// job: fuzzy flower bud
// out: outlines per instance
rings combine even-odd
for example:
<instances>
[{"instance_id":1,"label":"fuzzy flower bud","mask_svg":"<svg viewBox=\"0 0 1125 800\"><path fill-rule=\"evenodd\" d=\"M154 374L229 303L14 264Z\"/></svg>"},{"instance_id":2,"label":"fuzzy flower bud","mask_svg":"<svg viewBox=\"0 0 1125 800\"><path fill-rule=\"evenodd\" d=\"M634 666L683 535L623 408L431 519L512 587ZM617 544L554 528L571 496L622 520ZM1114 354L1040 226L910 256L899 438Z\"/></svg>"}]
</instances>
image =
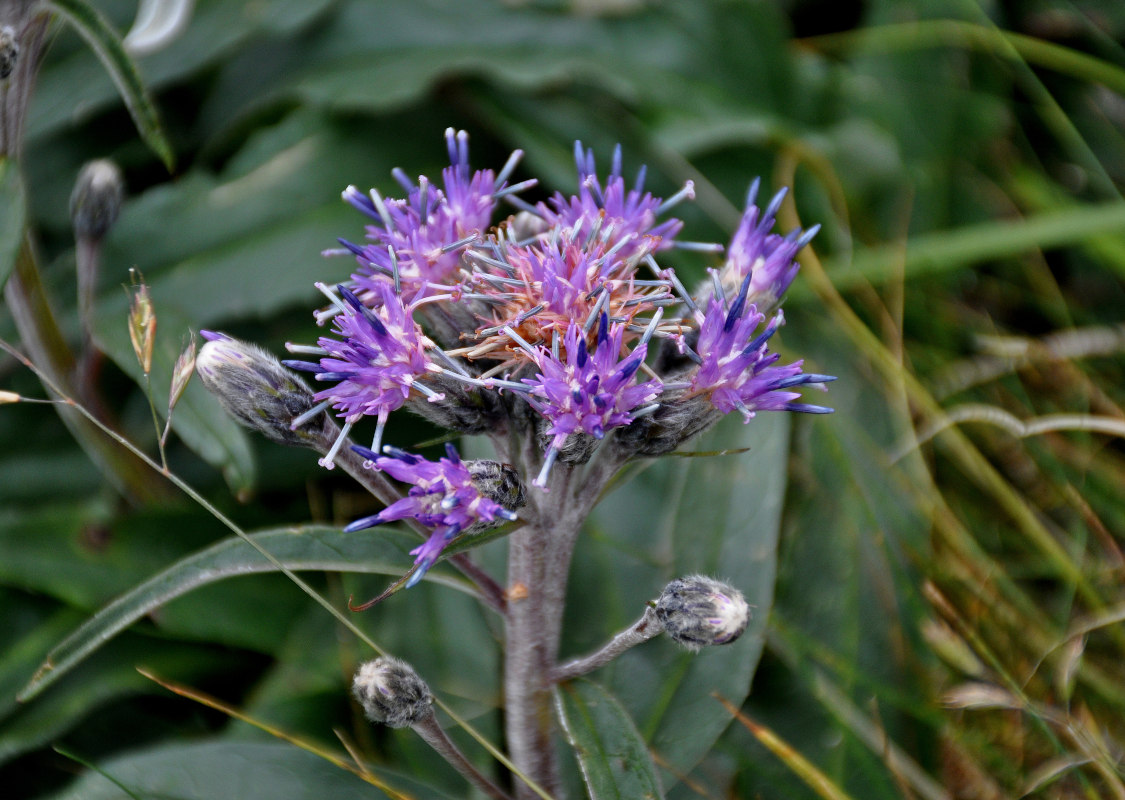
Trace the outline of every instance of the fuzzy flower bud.
<instances>
[{"instance_id":1,"label":"fuzzy flower bud","mask_svg":"<svg viewBox=\"0 0 1125 800\"><path fill-rule=\"evenodd\" d=\"M690 650L696 651L705 646L733 643L744 631L750 617L750 610L741 592L727 584L704 576L695 575L675 580L668 584L655 605L657 617L670 637Z\"/></svg>"},{"instance_id":2,"label":"fuzzy flower bud","mask_svg":"<svg viewBox=\"0 0 1125 800\"><path fill-rule=\"evenodd\" d=\"M120 170L112 161L102 159L89 162L81 169L70 198L70 214L76 237L81 238L102 239L117 219L124 197L124 181Z\"/></svg>"},{"instance_id":3,"label":"fuzzy flower bud","mask_svg":"<svg viewBox=\"0 0 1125 800\"><path fill-rule=\"evenodd\" d=\"M0 79L7 79L14 70L20 50L15 31L13 27L5 25L0 28Z\"/></svg>"},{"instance_id":4,"label":"fuzzy flower bud","mask_svg":"<svg viewBox=\"0 0 1125 800\"><path fill-rule=\"evenodd\" d=\"M409 727L414 725L432 714L433 697L430 689L409 664L399 659L386 656L363 663L355 674L352 687L353 695L363 708L369 720L395 728Z\"/></svg>"},{"instance_id":5,"label":"fuzzy flower bud","mask_svg":"<svg viewBox=\"0 0 1125 800\"><path fill-rule=\"evenodd\" d=\"M329 421L323 410L296 429L291 428L293 421L314 411L317 404L309 387L296 375L281 365L277 359L259 348L220 333L200 331L206 341L196 358L196 369L204 385L219 401L227 413L244 425L281 444L315 447L323 441Z\"/></svg>"}]
</instances>

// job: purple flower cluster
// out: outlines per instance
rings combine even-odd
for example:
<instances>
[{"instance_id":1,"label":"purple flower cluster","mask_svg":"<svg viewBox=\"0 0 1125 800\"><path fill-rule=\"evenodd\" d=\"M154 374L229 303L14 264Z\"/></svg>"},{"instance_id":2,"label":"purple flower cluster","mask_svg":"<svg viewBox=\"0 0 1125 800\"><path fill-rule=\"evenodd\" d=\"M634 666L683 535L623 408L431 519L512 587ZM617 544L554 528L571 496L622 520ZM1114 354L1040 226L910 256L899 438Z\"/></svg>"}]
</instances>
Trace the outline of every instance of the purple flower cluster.
<instances>
[{"instance_id":1,"label":"purple flower cluster","mask_svg":"<svg viewBox=\"0 0 1125 800\"><path fill-rule=\"evenodd\" d=\"M429 286L446 284L459 270L462 247L487 231L499 198L503 196L507 178L523 153L516 151L498 177L490 170L470 172L467 133L445 132L451 165L442 171L444 191L433 186L423 175L415 185L400 169L392 173L406 192L406 199L384 199L374 190L366 196L350 185L343 193L344 199L375 222L366 229L370 244L358 245L342 238L338 241L356 257L360 269L351 277L357 295L373 306L382 298L378 288L390 278L409 301Z\"/></svg>"},{"instance_id":2,"label":"purple flower cluster","mask_svg":"<svg viewBox=\"0 0 1125 800\"><path fill-rule=\"evenodd\" d=\"M291 350L319 356L317 362L285 362L331 384L314 395L319 405L293 421L295 427L330 406L346 422L339 438L321 463L328 465L363 416L377 419L373 447L360 449L373 467L413 486L405 498L347 528L352 531L411 516L434 532L416 552L419 578L453 537L473 526L511 518L512 511L481 492L454 451L436 464L391 448L391 459L378 454L389 414L405 405L451 430L537 437L542 446L533 483L545 489L555 464L579 465L601 445L628 456L667 453L722 415L738 410L746 421L763 409L824 413L831 409L799 402L798 386L822 386L831 376L803 373L801 361L781 366L768 343L784 319L776 307L797 272L796 255L817 230L772 233L784 194L780 191L763 211L756 205L758 182L751 187L745 212L720 267L693 297L673 271L658 265L654 257L671 246L706 252L725 252L721 246L678 241L682 222L662 215L694 194L690 183L666 201L645 192L643 169L631 189L622 178L619 148L604 184L596 175L593 154L576 144L579 192L533 205L515 195L536 182L506 183L521 156L518 150L499 173L470 170L466 134L446 133L451 163L438 190L423 176L415 183L394 171L407 197L392 200L348 188L343 197L371 218L365 246L344 243L359 268L336 292L321 287L332 303L317 320L334 319L332 335L321 337L316 346L290 345ZM491 229L493 213L502 197L524 212ZM637 437L657 436L647 445Z\"/></svg>"},{"instance_id":3,"label":"purple flower cluster","mask_svg":"<svg viewBox=\"0 0 1125 800\"><path fill-rule=\"evenodd\" d=\"M526 378L521 381L530 388L528 403L551 423L548 433L552 438L541 473L533 483L542 486L560 448L570 435L582 433L601 440L610 429L627 425L632 421L634 412L657 397L662 388L659 379L636 384L634 378L647 353L647 343L641 344L622 358L623 325L608 325L608 315L602 313L596 348L587 353L586 335L579 325L572 323L564 338L565 358L542 347L532 349L530 353L540 371L534 378Z\"/></svg>"},{"instance_id":4,"label":"purple flower cluster","mask_svg":"<svg viewBox=\"0 0 1125 800\"><path fill-rule=\"evenodd\" d=\"M374 515L354 521L345 528L348 533L403 519L414 518L434 531L424 544L410 551L415 557L416 570L407 583L408 588L419 581L436 560L446 545L460 533L486 523L516 520L516 514L483 494L474 481L474 477L453 446L446 445L447 457L434 462L389 446L384 449L391 457L381 456L367 448L357 446L353 448L370 461L374 468L384 472L397 480L411 485L407 495Z\"/></svg>"},{"instance_id":5,"label":"purple flower cluster","mask_svg":"<svg viewBox=\"0 0 1125 800\"><path fill-rule=\"evenodd\" d=\"M696 315L701 319L698 346L702 362L690 379L690 393L707 395L712 405L724 414L739 410L747 422L760 410L785 410L812 413L830 413L830 408L792 402L801 396L785 389L804 384L821 384L835 379L831 376L801 373L802 361L782 366L774 366L780 355L768 351L768 341L784 321L780 310L760 333L756 333L764 318L747 299L752 274L744 277L738 297L728 308L716 295L710 298L706 312Z\"/></svg>"}]
</instances>

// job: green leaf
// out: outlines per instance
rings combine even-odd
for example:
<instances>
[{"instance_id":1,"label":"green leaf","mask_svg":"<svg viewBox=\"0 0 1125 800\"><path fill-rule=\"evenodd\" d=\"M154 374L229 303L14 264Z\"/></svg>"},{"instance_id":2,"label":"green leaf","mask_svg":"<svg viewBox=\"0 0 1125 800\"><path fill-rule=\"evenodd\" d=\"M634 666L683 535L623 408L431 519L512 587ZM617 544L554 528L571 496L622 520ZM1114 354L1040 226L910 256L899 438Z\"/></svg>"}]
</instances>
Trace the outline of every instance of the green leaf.
<instances>
[{"instance_id":1,"label":"green leaf","mask_svg":"<svg viewBox=\"0 0 1125 800\"><path fill-rule=\"evenodd\" d=\"M26 206L23 187L18 164L8 157L0 156L0 289L2 289L14 267L20 248L23 243L26 220Z\"/></svg>"},{"instance_id":2,"label":"green leaf","mask_svg":"<svg viewBox=\"0 0 1125 800\"><path fill-rule=\"evenodd\" d=\"M179 680L194 681L210 675L226 674L239 663L237 655L180 643L156 642L147 637L126 637L89 661L84 667L28 705L20 707L5 717L0 728L0 761L4 761L44 745L72 729L108 702L123 695L154 692L160 690L136 671L136 665L143 665L159 673L173 675Z\"/></svg>"},{"instance_id":3,"label":"green leaf","mask_svg":"<svg viewBox=\"0 0 1125 800\"><path fill-rule=\"evenodd\" d=\"M590 540L577 548L567 619L582 621L582 629L568 631L575 651L590 651L638 617L645 602L656 598L670 579L694 573L715 574L743 591L754 612L744 636L732 644L690 655L663 637L631 650L607 668L605 682L637 721L647 741L668 768L664 782L670 785L700 760L731 721L729 715L713 697L715 692L737 705L746 697L762 648L766 622L772 605L779 528L786 483L785 468L789 438L789 415L763 413L746 425L733 414L688 447L694 451L750 448L746 453L708 458L662 458L605 499L591 517Z\"/></svg>"},{"instance_id":4,"label":"green leaf","mask_svg":"<svg viewBox=\"0 0 1125 800\"><path fill-rule=\"evenodd\" d=\"M22 700L30 699L71 670L92 652L129 625L173 599L204 585L234 576L275 571L273 564L243 540L232 537L178 562L114 600L53 649L35 676L19 695ZM401 574L414 539L403 533L384 529L372 534L345 534L338 528L309 526L274 529L251 534L253 539L291 569L390 574ZM464 583L434 573L430 580L464 589Z\"/></svg>"},{"instance_id":5,"label":"green leaf","mask_svg":"<svg viewBox=\"0 0 1125 800\"><path fill-rule=\"evenodd\" d=\"M170 173L174 169L175 157L171 146L162 130L157 110L150 97L134 62L125 49L121 38L98 10L82 0L49 0L46 5L71 22L97 55L113 79L143 140L160 158Z\"/></svg>"},{"instance_id":6,"label":"green leaf","mask_svg":"<svg viewBox=\"0 0 1125 800\"><path fill-rule=\"evenodd\" d=\"M605 688L588 681L580 680L562 685L555 692L556 705L568 740L576 755L591 800L659 798L664 796L651 754L633 722L622 706Z\"/></svg>"},{"instance_id":7,"label":"green leaf","mask_svg":"<svg viewBox=\"0 0 1125 800\"><path fill-rule=\"evenodd\" d=\"M269 798L273 800L366 800L387 796L354 775L310 753L289 744L212 741L202 743L162 746L118 757L100 764L102 771L140 797L175 798L179 800L213 800L217 798ZM98 773L86 773L65 790L53 796L53 800L129 800L129 794ZM433 792L420 793L419 797L437 797Z\"/></svg>"}]
</instances>

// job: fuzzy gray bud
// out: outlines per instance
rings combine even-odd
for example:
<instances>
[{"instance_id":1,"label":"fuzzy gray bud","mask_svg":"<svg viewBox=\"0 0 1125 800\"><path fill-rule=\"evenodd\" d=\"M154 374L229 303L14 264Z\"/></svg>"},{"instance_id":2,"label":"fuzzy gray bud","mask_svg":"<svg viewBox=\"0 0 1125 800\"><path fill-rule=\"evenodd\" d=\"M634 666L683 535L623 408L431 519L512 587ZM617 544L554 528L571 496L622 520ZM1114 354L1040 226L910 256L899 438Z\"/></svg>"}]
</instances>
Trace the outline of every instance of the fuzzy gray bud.
<instances>
[{"instance_id":1,"label":"fuzzy gray bud","mask_svg":"<svg viewBox=\"0 0 1125 800\"><path fill-rule=\"evenodd\" d=\"M432 714L433 696L428 686L406 662L389 656L385 656L363 663L356 672L352 687L353 695L363 708L369 720L395 728L409 727L421 721Z\"/></svg>"},{"instance_id":2,"label":"fuzzy gray bud","mask_svg":"<svg viewBox=\"0 0 1125 800\"><path fill-rule=\"evenodd\" d=\"M294 430L290 426L296 418L309 412L317 405L310 388L294 373L286 368L273 356L260 348L219 333L205 331L201 333L207 340L196 358L196 370L205 386L219 401L227 413L246 426L281 444L314 447L324 444L331 422L325 411L317 414Z\"/></svg>"},{"instance_id":3,"label":"fuzzy gray bud","mask_svg":"<svg viewBox=\"0 0 1125 800\"><path fill-rule=\"evenodd\" d=\"M510 511L514 511L526 505L525 487L517 471L512 465L490 460L481 459L467 461L466 465L473 485L482 495Z\"/></svg>"},{"instance_id":4,"label":"fuzzy gray bud","mask_svg":"<svg viewBox=\"0 0 1125 800\"><path fill-rule=\"evenodd\" d=\"M8 78L15 68L19 55L20 49L15 30L10 26L0 26L0 80Z\"/></svg>"},{"instance_id":5,"label":"fuzzy gray bud","mask_svg":"<svg viewBox=\"0 0 1125 800\"><path fill-rule=\"evenodd\" d=\"M750 609L741 592L725 583L703 576L696 575L675 580L668 584L656 603L656 614L666 633L677 642L694 651L704 646L727 644L733 642L744 632L750 617Z\"/></svg>"},{"instance_id":6,"label":"fuzzy gray bud","mask_svg":"<svg viewBox=\"0 0 1125 800\"><path fill-rule=\"evenodd\" d=\"M682 444L709 428L724 416L703 395L684 399L685 392L669 392L666 397L659 398L659 406L653 413L639 417L627 426L615 431L614 444L626 452L629 456L654 457L673 452Z\"/></svg>"},{"instance_id":7,"label":"fuzzy gray bud","mask_svg":"<svg viewBox=\"0 0 1125 800\"><path fill-rule=\"evenodd\" d=\"M434 390L444 395L444 399L438 402L431 402L427 399L414 397L407 401L406 408L435 424L448 429L468 434L484 433L495 429L503 418L505 410L498 395L491 391L479 391L468 387L462 382L441 374L427 376L426 383Z\"/></svg>"},{"instance_id":8,"label":"fuzzy gray bud","mask_svg":"<svg viewBox=\"0 0 1125 800\"><path fill-rule=\"evenodd\" d=\"M95 160L83 165L70 198L70 212L76 238L102 239L117 219L124 198L124 181L119 168L110 160Z\"/></svg>"}]
</instances>

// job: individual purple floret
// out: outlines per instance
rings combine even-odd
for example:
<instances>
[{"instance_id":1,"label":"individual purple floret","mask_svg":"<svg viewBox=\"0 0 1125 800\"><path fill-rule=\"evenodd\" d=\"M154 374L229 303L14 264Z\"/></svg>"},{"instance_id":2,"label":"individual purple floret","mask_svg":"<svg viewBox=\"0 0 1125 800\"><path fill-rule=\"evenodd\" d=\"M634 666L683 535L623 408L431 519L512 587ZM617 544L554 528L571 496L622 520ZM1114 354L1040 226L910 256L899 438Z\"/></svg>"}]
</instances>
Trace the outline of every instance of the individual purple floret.
<instances>
[{"instance_id":1,"label":"individual purple floret","mask_svg":"<svg viewBox=\"0 0 1125 800\"><path fill-rule=\"evenodd\" d=\"M768 351L768 341L783 322L783 315L779 310L762 332L754 335L764 318L747 299L752 276L748 274L743 280L738 297L729 307L717 296L712 296L701 319L698 349L702 362L691 377L690 394L707 394L713 406L724 414L738 409L748 422L758 410L784 410L811 413L831 413L831 408L794 402L801 394L785 389L806 384L822 384L836 379L831 376L801 373L801 360L785 366L773 366L780 356Z\"/></svg>"},{"instance_id":2,"label":"individual purple floret","mask_svg":"<svg viewBox=\"0 0 1125 800\"><path fill-rule=\"evenodd\" d=\"M407 495L376 514L353 522L345 528L345 532L354 532L401 519L414 518L427 527L434 529L428 540L410 552L415 558L417 569L406 584L407 589L416 584L433 564L446 545L460 533L478 526L503 520L511 521L517 519L517 514L482 494L473 481L473 475L452 444L446 444L447 457L432 462L388 445L383 450L389 456L381 456L368 448L353 446L354 450L372 462L375 468L388 474L397 480L412 485Z\"/></svg>"},{"instance_id":3,"label":"individual purple floret","mask_svg":"<svg viewBox=\"0 0 1125 800\"><path fill-rule=\"evenodd\" d=\"M636 384L634 378L647 353L647 337L622 359L623 325L609 325L608 315L602 314L599 326L596 348L588 353L585 330L579 324L571 323L564 337L565 359L545 348L526 348L541 372L533 378L522 380L529 387L528 402L552 424L548 432L552 437L541 472L533 483L542 488L559 449L569 435L583 433L600 440L608 430L630 424L637 410L657 397L663 387L659 379ZM518 334L509 329L509 335L518 340Z\"/></svg>"}]
</instances>

